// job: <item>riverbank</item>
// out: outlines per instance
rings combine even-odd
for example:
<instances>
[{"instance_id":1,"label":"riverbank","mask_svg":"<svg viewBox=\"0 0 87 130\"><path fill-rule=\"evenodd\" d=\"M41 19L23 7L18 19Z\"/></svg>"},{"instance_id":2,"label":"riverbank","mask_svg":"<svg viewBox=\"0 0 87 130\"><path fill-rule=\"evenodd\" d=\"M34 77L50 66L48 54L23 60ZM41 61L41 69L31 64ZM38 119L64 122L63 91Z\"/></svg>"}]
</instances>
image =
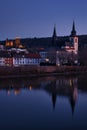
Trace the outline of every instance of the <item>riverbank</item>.
<instances>
[{"instance_id":1,"label":"riverbank","mask_svg":"<svg viewBox=\"0 0 87 130\"><path fill-rule=\"evenodd\" d=\"M87 73L87 66L29 66L13 67L14 66L10 67L9 66L7 67L4 66L0 67L0 78L9 77L32 77L41 76L39 77L44 76L49 76L53 75L51 76L55 75L53 76L58 75L70 75L83 74Z\"/></svg>"}]
</instances>

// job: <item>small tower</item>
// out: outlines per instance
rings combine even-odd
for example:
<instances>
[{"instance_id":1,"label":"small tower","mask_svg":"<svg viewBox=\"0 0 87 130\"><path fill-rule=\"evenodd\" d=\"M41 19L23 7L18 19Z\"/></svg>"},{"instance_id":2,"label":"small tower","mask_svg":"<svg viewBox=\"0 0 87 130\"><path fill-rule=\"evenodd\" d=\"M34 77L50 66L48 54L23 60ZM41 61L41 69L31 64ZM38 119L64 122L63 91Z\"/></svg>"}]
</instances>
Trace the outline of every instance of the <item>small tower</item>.
<instances>
[{"instance_id":1,"label":"small tower","mask_svg":"<svg viewBox=\"0 0 87 130\"><path fill-rule=\"evenodd\" d=\"M54 24L54 27L52 39L52 46L56 46L57 35L56 32L56 26Z\"/></svg>"},{"instance_id":2,"label":"small tower","mask_svg":"<svg viewBox=\"0 0 87 130\"><path fill-rule=\"evenodd\" d=\"M74 53L77 54L78 52L78 38L76 34L75 26L75 22L73 20L72 32L71 30L70 40L70 44L73 48L74 46Z\"/></svg>"}]
</instances>

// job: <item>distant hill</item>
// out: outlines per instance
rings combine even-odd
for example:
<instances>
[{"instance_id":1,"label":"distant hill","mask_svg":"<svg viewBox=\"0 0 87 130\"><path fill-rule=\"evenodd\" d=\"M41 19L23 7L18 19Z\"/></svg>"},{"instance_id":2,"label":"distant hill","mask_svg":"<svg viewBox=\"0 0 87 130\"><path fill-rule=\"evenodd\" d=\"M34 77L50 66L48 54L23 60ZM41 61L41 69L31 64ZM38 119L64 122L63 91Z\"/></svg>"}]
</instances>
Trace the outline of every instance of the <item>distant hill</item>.
<instances>
[{"instance_id":1,"label":"distant hill","mask_svg":"<svg viewBox=\"0 0 87 130\"><path fill-rule=\"evenodd\" d=\"M42 47L46 48L47 47L51 47L52 45L52 37L48 37L44 38L29 38L21 39L21 42L24 46L32 48L32 47L35 48ZM56 44L60 47L64 45L66 40L69 38L66 36L64 37L57 37Z\"/></svg>"},{"instance_id":2,"label":"distant hill","mask_svg":"<svg viewBox=\"0 0 87 130\"><path fill-rule=\"evenodd\" d=\"M50 47L52 44L52 37L47 37L45 38L29 38L21 39L21 43L27 47L32 47L30 48L34 47L36 48L37 47ZM63 46L64 45L67 40L68 42L69 36L60 36L59 38L58 36L56 42L59 47ZM87 45L87 35L78 35L79 41L79 47L86 45Z\"/></svg>"},{"instance_id":3,"label":"distant hill","mask_svg":"<svg viewBox=\"0 0 87 130\"><path fill-rule=\"evenodd\" d=\"M46 47L44 48L52 46L52 37L45 37L43 38L27 38L21 39L21 43L26 47L29 48L33 48L31 47L35 48L42 47ZM66 40L67 42L69 38L69 36L59 36L58 38L57 36L56 44L60 47L64 45ZM87 35L78 35L79 39L79 45L80 47L86 45L87 45ZM4 46L5 42L6 41L0 41L0 44L3 44ZM14 41L14 39L9 39L12 40Z\"/></svg>"}]
</instances>

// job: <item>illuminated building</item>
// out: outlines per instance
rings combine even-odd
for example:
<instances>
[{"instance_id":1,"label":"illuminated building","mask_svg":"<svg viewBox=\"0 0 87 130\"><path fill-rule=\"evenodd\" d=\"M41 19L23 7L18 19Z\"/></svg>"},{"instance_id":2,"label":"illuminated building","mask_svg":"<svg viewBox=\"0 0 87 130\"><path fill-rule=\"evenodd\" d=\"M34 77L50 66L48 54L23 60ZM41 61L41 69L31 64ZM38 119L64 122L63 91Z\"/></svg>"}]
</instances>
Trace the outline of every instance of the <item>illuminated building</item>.
<instances>
[{"instance_id":1,"label":"illuminated building","mask_svg":"<svg viewBox=\"0 0 87 130\"><path fill-rule=\"evenodd\" d=\"M13 41L6 39L6 43L5 46L8 47L13 47L14 43L13 45Z\"/></svg>"}]
</instances>

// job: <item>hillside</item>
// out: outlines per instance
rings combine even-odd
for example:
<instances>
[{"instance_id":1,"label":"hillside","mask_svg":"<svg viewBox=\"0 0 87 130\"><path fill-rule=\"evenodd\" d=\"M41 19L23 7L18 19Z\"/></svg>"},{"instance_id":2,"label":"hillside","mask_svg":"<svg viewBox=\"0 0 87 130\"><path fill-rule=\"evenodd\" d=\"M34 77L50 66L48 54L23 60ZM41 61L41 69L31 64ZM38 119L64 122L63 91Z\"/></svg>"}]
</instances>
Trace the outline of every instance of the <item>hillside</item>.
<instances>
[{"instance_id":1,"label":"hillside","mask_svg":"<svg viewBox=\"0 0 87 130\"><path fill-rule=\"evenodd\" d=\"M46 47L44 48L52 46L52 37L45 37L43 38L26 38L22 39L21 37L20 41L21 39L21 44L22 44L28 48L33 48L31 47L35 48L38 47L36 48L41 47ZM68 41L69 37L70 36L58 36L56 42L56 44L60 47L65 44L65 41ZM87 35L78 35L79 41L79 46L82 46L87 45ZM4 46L5 42L6 41L0 41L0 44L3 44ZM10 39L8 40L13 40L14 42L14 39Z\"/></svg>"},{"instance_id":2,"label":"hillside","mask_svg":"<svg viewBox=\"0 0 87 130\"><path fill-rule=\"evenodd\" d=\"M29 47L37 47L35 46L40 47L50 47L52 44L52 37L48 37L44 38L29 38L21 39L21 43L26 46ZM57 44L59 47L65 44L65 40L66 42L69 38L69 36L60 36L62 37L57 37L57 41L56 39ZM78 35L79 39L79 46L83 46L83 45L87 44L87 35Z\"/></svg>"}]
</instances>

